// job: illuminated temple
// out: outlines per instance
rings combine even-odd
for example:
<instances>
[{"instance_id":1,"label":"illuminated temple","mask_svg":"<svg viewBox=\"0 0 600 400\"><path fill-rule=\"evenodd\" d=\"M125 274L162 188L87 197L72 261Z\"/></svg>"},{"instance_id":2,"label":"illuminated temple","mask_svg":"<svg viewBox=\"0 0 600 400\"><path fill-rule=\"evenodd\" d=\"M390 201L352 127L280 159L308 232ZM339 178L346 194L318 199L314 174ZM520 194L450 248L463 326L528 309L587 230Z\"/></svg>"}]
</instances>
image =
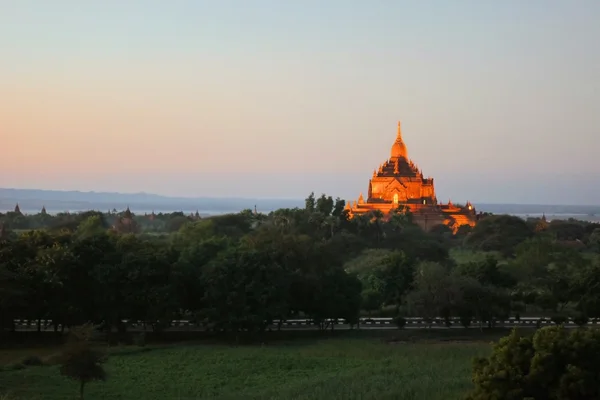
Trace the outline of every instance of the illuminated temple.
<instances>
[{"instance_id":1,"label":"illuminated temple","mask_svg":"<svg viewBox=\"0 0 600 400\"><path fill-rule=\"evenodd\" d=\"M421 170L409 159L406 146L403 140L400 123L398 123L397 137L391 149L390 157L374 171L372 177L369 181L367 200L361 194L357 201L348 202L346 207L351 217L358 214L363 214L378 210L389 217L392 211L401 206L408 207L413 216L413 221L426 230L441 224L447 225L455 232L462 225L474 226L477 219L475 208L468 202L463 206L454 205L450 200L447 204L438 203L435 192L433 178L424 178Z\"/></svg>"}]
</instances>

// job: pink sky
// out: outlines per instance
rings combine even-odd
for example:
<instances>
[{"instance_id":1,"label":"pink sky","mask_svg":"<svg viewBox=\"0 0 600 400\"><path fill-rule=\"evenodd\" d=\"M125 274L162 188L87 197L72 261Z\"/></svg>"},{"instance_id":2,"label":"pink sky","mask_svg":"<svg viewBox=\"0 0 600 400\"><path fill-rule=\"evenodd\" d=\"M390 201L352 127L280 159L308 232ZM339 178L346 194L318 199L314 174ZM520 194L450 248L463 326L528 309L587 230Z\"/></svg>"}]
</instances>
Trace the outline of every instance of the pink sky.
<instances>
[{"instance_id":1,"label":"pink sky","mask_svg":"<svg viewBox=\"0 0 600 400\"><path fill-rule=\"evenodd\" d=\"M154 6L140 9L107 5L108 15L83 6L69 14L68 1L28 8L25 1L0 12L0 47L4 49L0 68L0 136L3 153L0 159L0 187L152 192L170 195L231 195L301 197L312 190L348 198L364 191L372 171L387 157L400 119L410 155L426 174L435 178L439 198L480 201L600 203L598 150L600 146L600 50L592 38L600 35L592 10L598 11L597 2L580 1L579 7L551 1L544 7L526 7L514 0L504 4L448 8L448 20L423 6L392 5L370 8L355 1L346 10L323 17L310 11L312 6L293 6L274 23L266 1L249 15L237 15L227 7L173 5L168 14ZM62 8L64 18L55 25L41 24L45 12ZM241 28L239 22L249 18L255 23ZM349 29L348 18L354 18L355 29Z\"/></svg>"}]
</instances>

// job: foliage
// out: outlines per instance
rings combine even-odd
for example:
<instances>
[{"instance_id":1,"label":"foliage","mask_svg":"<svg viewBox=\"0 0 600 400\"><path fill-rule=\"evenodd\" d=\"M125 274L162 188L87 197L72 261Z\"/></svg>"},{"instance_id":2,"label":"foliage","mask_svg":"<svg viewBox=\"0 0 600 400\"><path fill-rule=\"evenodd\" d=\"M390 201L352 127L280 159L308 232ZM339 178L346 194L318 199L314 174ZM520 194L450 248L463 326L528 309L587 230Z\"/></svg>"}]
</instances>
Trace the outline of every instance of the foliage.
<instances>
[{"instance_id":1,"label":"foliage","mask_svg":"<svg viewBox=\"0 0 600 400\"><path fill-rule=\"evenodd\" d=\"M106 381L106 373L102 365L106 360L104 354L92 348L91 341L93 330L93 326L88 324L79 327L75 327L71 330L69 340L62 351L60 373L63 375L80 383L80 399L84 398L84 389L86 384L93 381Z\"/></svg>"},{"instance_id":2,"label":"foliage","mask_svg":"<svg viewBox=\"0 0 600 400\"><path fill-rule=\"evenodd\" d=\"M111 373L110 380L101 385L89 385L85 395L91 399L131 399L160 400L173 398L204 399L341 399L420 399L437 400L460 399L470 385L470 358L487 354L489 350L488 344L389 344L377 339L335 339L299 342L281 345L267 345L263 347L206 345L148 348L141 352L122 354L120 350L114 350L105 366ZM3 378L16 398L23 399L51 400L72 398L72 388L68 380L56 379L56 371L52 368L41 368L2 372ZM398 337L404 332L394 332Z\"/></svg>"},{"instance_id":3,"label":"foliage","mask_svg":"<svg viewBox=\"0 0 600 400\"><path fill-rule=\"evenodd\" d=\"M394 324L400 329L404 328L406 326L407 322L406 318L405 318L401 316L396 316L394 319Z\"/></svg>"},{"instance_id":4,"label":"foliage","mask_svg":"<svg viewBox=\"0 0 600 400\"><path fill-rule=\"evenodd\" d=\"M498 342L494 347L493 354L488 358L479 358L474 362L473 373L474 391L468 398L472 400L483 399L489 400L546 399L552 400L583 399L600 399L600 382L598 378L598 363L600 363L600 331L584 328L569 330L561 326L543 328L537 331L534 336L523 336L516 330Z\"/></svg>"},{"instance_id":5,"label":"foliage","mask_svg":"<svg viewBox=\"0 0 600 400\"><path fill-rule=\"evenodd\" d=\"M466 237L465 242L467 245L475 249L485 251L498 251L507 256L512 256L517 245L527 238L532 236L533 232L524 220L516 216L502 215L495 215L484 218L475 226L470 234Z\"/></svg>"},{"instance_id":6,"label":"foliage","mask_svg":"<svg viewBox=\"0 0 600 400\"><path fill-rule=\"evenodd\" d=\"M14 330L14 319L37 321L38 330L44 329L43 320L52 320L52 328L58 331L90 321L107 331L126 332L130 323L139 323L156 331L164 330L176 319L190 319L215 332L242 334L265 331L272 321L300 317L310 318L322 329L335 326L328 319L356 322L362 310L374 316L388 309L391 315L411 313L428 319L458 317L466 324L477 319L481 328L494 325L494 321L534 308L547 316L579 314L591 318L600 317L600 261L582 252L595 250L596 226L574 221L550 224L543 230L535 230L536 225L511 216L486 216L472 231L452 236L448 228L439 226L427 233L418 227L407 208L399 208L387 216L375 211L349 219L343 199L311 194L302 208L276 210L267 215L249 211L202 218L181 213L136 215L130 211L28 216L12 213L0 217L9 226L24 224L35 229L0 240L0 331ZM128 229L112 229L122 218L134 220L142 233L127 233ZM574 248L565 241L575 238L586 244L586 249Z\"/></svg>"}]
</instances>

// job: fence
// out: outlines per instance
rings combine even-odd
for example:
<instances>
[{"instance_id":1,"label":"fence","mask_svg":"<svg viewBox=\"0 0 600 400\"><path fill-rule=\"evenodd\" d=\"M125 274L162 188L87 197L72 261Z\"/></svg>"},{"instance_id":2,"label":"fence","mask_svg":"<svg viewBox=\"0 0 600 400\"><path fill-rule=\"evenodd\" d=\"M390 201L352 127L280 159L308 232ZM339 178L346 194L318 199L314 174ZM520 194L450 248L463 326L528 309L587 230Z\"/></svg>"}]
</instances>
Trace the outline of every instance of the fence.
<instances>
[{"instance_id":1,"label":"fence","mask_svg":"<svg viewBox=\"0 0 600 400\"><path fill-rule=\"evenodd\" d=\"M405 318L406 323L405 327L427 327L431 326L440 327L446 327L448 321L452 327L462 327L462 321L458 318L450 318L446 321L442 318L427 319L419 317ZM527 317L525 318L512 318L494 321L494 326L501 327L516 327L544 325L549 325L553 324L550 318L544 317ZM292 319L283 321L275 321L270 325L270 329L287 328L316 327L315 321L308 319ZM391 328L396 326L393 318L361 318L355 327L359 328L362 326L373 328L379 327L384 328ZM172 331L183 330L202 330L207 327L203 324L188 320L173 320L167 329ZM38 320L15 320L14 322L16 331L29 331L38 329ZM130 330L142 330L151 329L151 324L137 321L122 320ZM40 330L45 331L53 331L55 328L52 320L40 320ZM324 321L327 325L350 327L344 319L328 319ZM472 327L479 327L480 321L473 319L470 325ZM565 321L564 325L568 326L572 326L576 325L572 319ZM589 320L588 325L596 325L600 324L599 320ZM482 321L482 325L487 325L489 321ZM56 329L61 330L62 326L58 325Z\"/></svg>"}]
</instances>

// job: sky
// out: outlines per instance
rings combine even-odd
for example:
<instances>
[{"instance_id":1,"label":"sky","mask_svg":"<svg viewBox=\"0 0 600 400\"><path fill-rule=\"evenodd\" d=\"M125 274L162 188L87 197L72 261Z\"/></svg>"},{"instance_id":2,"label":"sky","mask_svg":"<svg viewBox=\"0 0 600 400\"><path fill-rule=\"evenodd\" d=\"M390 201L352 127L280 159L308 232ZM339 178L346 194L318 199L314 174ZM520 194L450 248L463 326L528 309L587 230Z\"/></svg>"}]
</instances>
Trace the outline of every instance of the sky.
<instances>
[{"instance_id":1,"label":"sky","mask_svg":"<svg viewBox=\"0 0 600 400\"><path fill-rule=\"evenodd\" d=\"M78 1L0 0L0 187L95 191L145 192L176 196L219 196L303 198L312 191L354 200L367 189L372 170L388 158L399 119L410 157L429 176L434 177L438 199L493 203L600 204L600 0L461 0L457 1L345 0L211 0L130 0Z\"/></svg>"}]
</instances>

